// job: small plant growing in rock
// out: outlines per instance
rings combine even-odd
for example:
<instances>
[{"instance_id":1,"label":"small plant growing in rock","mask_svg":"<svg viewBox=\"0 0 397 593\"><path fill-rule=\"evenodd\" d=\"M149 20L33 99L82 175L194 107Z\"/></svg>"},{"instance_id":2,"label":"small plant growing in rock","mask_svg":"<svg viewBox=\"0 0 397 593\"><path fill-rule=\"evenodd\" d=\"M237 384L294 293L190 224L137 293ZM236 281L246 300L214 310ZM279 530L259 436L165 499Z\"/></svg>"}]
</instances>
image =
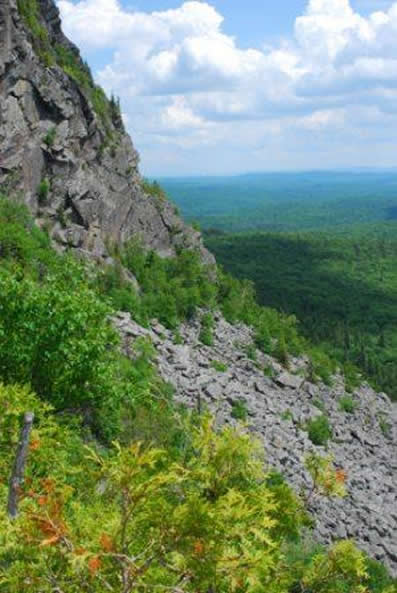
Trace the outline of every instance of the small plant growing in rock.
<instances>
[{"instance_id":1,"label":"small plant growing in rock","mask_svg":"<svg viewBox=\"0 0 397 593\"><path fill-rule=\"evenodd\" d=\"M333 434L328 418L324 414L308 421L306 425L306 429L308 433L308 437L314 445L321 446L326 446L328 440L332 438Z\"/></svg>"},{"instance_id":2,"label":"small plant growing in rock","mask_svg":"<svg viewBox=\"0 0 397 593\"><path fill-rule=\"evenodd\" d=\"M247 419L248 411L246 405L246 403L242 400L235 400L232 404L232 408L231 415L234 419L244 421Z\"/></svg>"},{"instance_id":3,"label":"small plant growing in rock","mask_svg":"<svg viewBox=\"0 0 397 593\"><path fill-rule=\"evenodd\" d=\"M43 142L48 146L46 147L51 148L54 144L56 136L56 127L53 127L49 129L43 139Z\"/></svg>"},{"instance_id":4,"label":"small plant growing in rock","mask_svg":"<svg viewBox=\"0 0 397 593\"><path fill-rule=\"evenodd\" d=\"M354 400L351 395L345 395L339 399L339 404L340 410L349 414L353 414L357 406L357 404Z\"/></svg>"},{"instance_id":5,"label":"small plant growing in rock","mask_svg":"<svg viewBox=\"0 0 397 593\"><path fill-rule=\"evenodd\" d=\"M312 498L316 493L332 497L332 496L341 497L346 496L346 483L347 475L344 469L335 469L333 465L333 460L332 456L323 457L315 453L312 453L305 458L305 467L311 476L313 483L312 489L308 496L308 499Z\"/></svg>"},{"instance_id":6,"label":"small plant growing in rock","mask_svg":"<svg viewBox=\"0 0 397 593\"><path fill-rule=\"evenodd\" d=\"M214 359L211 363L211 367L214 369L218 372L226 372L227 368L228 368L227 365L219 361L215 360Z\"/></svg>"},{"instance_id":7,"label":"small plant growing in rock","mask_svg":"<svg viewBox=\"0 0 397 593\"><path fill-rule=\"evenodd\" d=\"M183 340L183 339L179 331L177 329L174 333L174 336L173 341L175 345L181 345L184 343Z\"/></svg>"},{"instance_id":8,"label":"small plant growing in rock","mask_svg":"<svg viewBox=\"0 0 397 593\"><path fill-rule=\"evenodd\" d=\"M210 313L206 313L201 320L201 329L199 339L204 345L211 346L213 345L213 330L214 322L213 317Z\"/></svg>"},{"instance_id":9,"label":"small plant growing in rock","mask_svg":"<svg viewBox=\"0 0 397 593\"><path fill-rule=\"evenodd\" d=\"M266 366L265 366L263 370L265 376L270 377L270 378L274 377L274 370L272 366L270 365Z\"/></svg>"},{"instance_id":10,"label":"small plant growing in rock","mask_svg":"<svg viewBox=\"0 0 397 593\"><path fill-rule=\"evenodd\" d=\"M388 423L384 415L380 415L379 418L379 426L382 433L384 437L388 438L390 435L391 430L391 426L389 422Z\"/></svg>"},{"instance_id":11,"label":"small plant growing in rock","mask_svg":"<svg viewBox=\"0 0 397 593\"><path fill-rule=\"evenodd\" d=\"M255 362L257 359L256 346L252 343L247 345L246 345L244 349L245 353L249 359Z\"/></svg>"},{"instance_id":12,"label":"small plant growing in rock","mask_svg":"<svg viewBox=\"0 0 397 593\"><path fill-rule=\"evenodd\" d=\"M279 362L287 368L289 367L289 357L288 353L285 339L283 335L281 335L277 341L277 344L274 353L275 357L277 358Z\"/></svg>"},{"instance_id":13,"label":"small plant growing in rock","mask_svg":"<svg viewBox=\"0 0 397 593\"><path fill-rule=\"evenodd\" d=\"M292 420L293 422L294 417L292 412L290 409L286 409L281 415L281 419L285 421L287 421Z\"/></svg>"},{"instance_id":14,"label":"small plant growing in rock","mask_svg":"<svg viewBox=\"0 0 397 593\"><path fill-rule=\"evenodd\" d=\"M314 406L323 412L327 411L326 410L325 405L323 401L319 399L316 399L312 401L313 406Z\"/></svg>"},{"instance_id":15,"label":"small plant growing in rock","mask_svg":"<svg viewBox=\"0 0 397 593\"><path fill-rule=\"evenodd\" d=\"M48 196L50 188L50 183L48 179L49 178L44 178L40 183L37 189L37 193L39 204L43 205L44 204L46 203Z\"/></svg>"}]
</instances>

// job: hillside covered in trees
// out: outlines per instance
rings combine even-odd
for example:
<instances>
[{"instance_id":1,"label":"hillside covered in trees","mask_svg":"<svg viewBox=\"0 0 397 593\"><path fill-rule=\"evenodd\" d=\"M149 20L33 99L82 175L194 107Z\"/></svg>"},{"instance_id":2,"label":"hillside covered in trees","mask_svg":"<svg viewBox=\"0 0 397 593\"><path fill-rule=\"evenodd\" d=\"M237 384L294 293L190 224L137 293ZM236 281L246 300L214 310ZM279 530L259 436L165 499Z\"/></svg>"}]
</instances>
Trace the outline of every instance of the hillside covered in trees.
<instances>
[{"instance_id":1,"label":"hillside covered in trees","mask_svg":"<svg viewBox=\"0 0 397 593\"><path fill-rule=\"evenodd\" d=\"M228 232L266 231L271 232L290 232L326 229L339 233L348 232L350 225L380 223L386 231L397 217L397 172L393 170L321 171L263 173L224 177L162 178L160 183L180 209L186 220L196 221L204 228L210 228Z\"/></svg>"},{"instance_id":2,"label":"hillside covered in trees","mask_svg":"<svg viewBox=\"0 0 397 593\"><path fill-rule=\"evenodd\" d=\"M311 343L318 345L333 358L343 365L353 364L378 387L397 399L396 383L397 375L397 240L391 235L385 235L383 226L353 227L342 236L331 233L261 234L229 234L208 233L207 244L228 271L241 278L248 278L254 282L260 303L297 316L301 330Z\"/></svg>"}]
</instances>

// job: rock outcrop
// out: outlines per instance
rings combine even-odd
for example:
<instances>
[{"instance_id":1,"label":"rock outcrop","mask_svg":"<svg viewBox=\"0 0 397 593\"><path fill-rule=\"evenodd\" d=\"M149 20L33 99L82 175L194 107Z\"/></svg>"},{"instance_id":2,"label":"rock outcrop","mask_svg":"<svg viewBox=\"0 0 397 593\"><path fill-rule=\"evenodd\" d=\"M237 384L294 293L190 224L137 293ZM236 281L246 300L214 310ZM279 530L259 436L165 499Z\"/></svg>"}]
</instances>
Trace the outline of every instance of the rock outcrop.
<instances>
[{"instance_id":1,"label":"rock outcrop","mask_svg":"<svg viewBox=\"0 0 397 593\"><path fill-rule=\"evenodd\" d=\"M58 10L53 0L20 1L14 0L0 0L0 193L22 197L40 224L47 226L52 236L61 248L71 247L99 258L107 258L107 242L121 243L133 236L138 236L146 246L165 256L172 255L176 247L197 248L205 261L212 262L213 258L203 247L200 234L185 225L178 216L173 205L161 196L146 194L138 168L139 156L124 130L117 102L107 100L102 90L95 86L87 66L82 62L78 50L62 33ZM18 9L24 6L32 10L36 3L38 12L28 19Z\"/></svg>"},{"instance_id":2,"label":"rock outcrop","mask_svg":"<svg viewBox=\"0 0 397 593\"><path fill-rule=\"evenodd\" d=\"M397 410L385 394L378 394L365 383L352 394L355 405L353 413L344 412L339 401L346 393L342 376L336 376L332 386L311 383L305 379L307 360L293 359L287 371L274 359L254 349L251 330L244 325L232 326L219 314L216 318L213 347L205 346L199 342L200 324L198 320L182 326L179 331L182 344L174 344L174 334L156 322L150 329L144 329L131 320L129 314L120 314L114 321L122 337L127 352L133 352L133 343L137 337L148 337L156 348L158 369L162 377L174 386L177 400L190 407L207 406L215 412L220 422L235 422L232 412L237 401L247 409L250 430L262 438L269 465L282 473L298 493L311 491L312 482L304 466L305 456L314 450L324 456L332 454L336 468L346 471L348 495L344 498L326 498L318 495L309 504L316 521L315 534L322 543L338 539L352 538L373 557L383 561L397 576L397 548L396 544L397 520ZM326 448L313 445L305 429L306 422L321 414L326 414L332 427L333 435ZM254 355L255 361L248 357L247 352Z\"/></svg>"}]
</instances>

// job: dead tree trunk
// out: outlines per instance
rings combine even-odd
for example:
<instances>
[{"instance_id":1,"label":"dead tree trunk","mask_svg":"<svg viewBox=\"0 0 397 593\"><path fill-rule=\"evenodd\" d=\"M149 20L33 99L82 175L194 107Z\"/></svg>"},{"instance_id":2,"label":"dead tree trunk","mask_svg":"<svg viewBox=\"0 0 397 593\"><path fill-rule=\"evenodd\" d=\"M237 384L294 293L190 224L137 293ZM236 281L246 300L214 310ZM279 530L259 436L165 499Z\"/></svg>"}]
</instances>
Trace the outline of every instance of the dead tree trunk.
<instances>
[{"instance_id":1,"label":"dead tree trunk","mask_svg":"<svg viewBox=\"0 0 397 593\"><path fill-rule=\"evenodd\" d=\"M24 416L24 420L17 449L13 468L9 485L9 492L7 510L10 517L15 518L18 514L18 499L20 487L23 480L25 465L28 452L30 435L34 419L34 414L28 411Z\"/></svg>"}]
</instances>

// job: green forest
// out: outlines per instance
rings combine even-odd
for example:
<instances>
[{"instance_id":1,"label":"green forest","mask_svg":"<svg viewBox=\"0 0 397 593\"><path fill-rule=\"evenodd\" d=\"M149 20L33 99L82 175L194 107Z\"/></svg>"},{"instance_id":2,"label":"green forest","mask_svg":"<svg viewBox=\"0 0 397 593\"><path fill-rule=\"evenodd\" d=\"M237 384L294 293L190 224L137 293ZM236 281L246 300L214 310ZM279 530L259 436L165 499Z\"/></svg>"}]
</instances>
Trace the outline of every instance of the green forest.
<instances>
[{"instance_id":1,"label":"green forest","mask_svg":"<svg viewBox=\"0 0 397 593\"><path fill-rule=\"evenodd\" d=\"M203 228L209 228L230 232L264 231L269 232L290 232L314 230L331 230L335 233L348 233L351 225L369 225L375 222L381 224L386 233L397 217L397 172L393 170L379 171L317 171L249 174L231 177L162 178L160 183L180 209L185 219L198 222Z\"/></svg>"},{"instance_id":2,"label":"green forest","mask_svg":"<svg viewBox=\"0 0 397 593\"><path fill-rule=\"evenodd\" d=\"M359 227L352 227L349 233L337 235L330 232L296 233L279 233L225 234L217 232L208 232L206 240L209 247L226 270L241 278L248 278L254 282L260 302L267 306L275 307L286 313L296 315L302 332L310 342L320 347L330 356L343 365L352 364L360 369L364 378L369 377L375 386L397 399L397 234L384 235L382 227L374 225L370 234Z\"/></svg>"}]
</instances>

